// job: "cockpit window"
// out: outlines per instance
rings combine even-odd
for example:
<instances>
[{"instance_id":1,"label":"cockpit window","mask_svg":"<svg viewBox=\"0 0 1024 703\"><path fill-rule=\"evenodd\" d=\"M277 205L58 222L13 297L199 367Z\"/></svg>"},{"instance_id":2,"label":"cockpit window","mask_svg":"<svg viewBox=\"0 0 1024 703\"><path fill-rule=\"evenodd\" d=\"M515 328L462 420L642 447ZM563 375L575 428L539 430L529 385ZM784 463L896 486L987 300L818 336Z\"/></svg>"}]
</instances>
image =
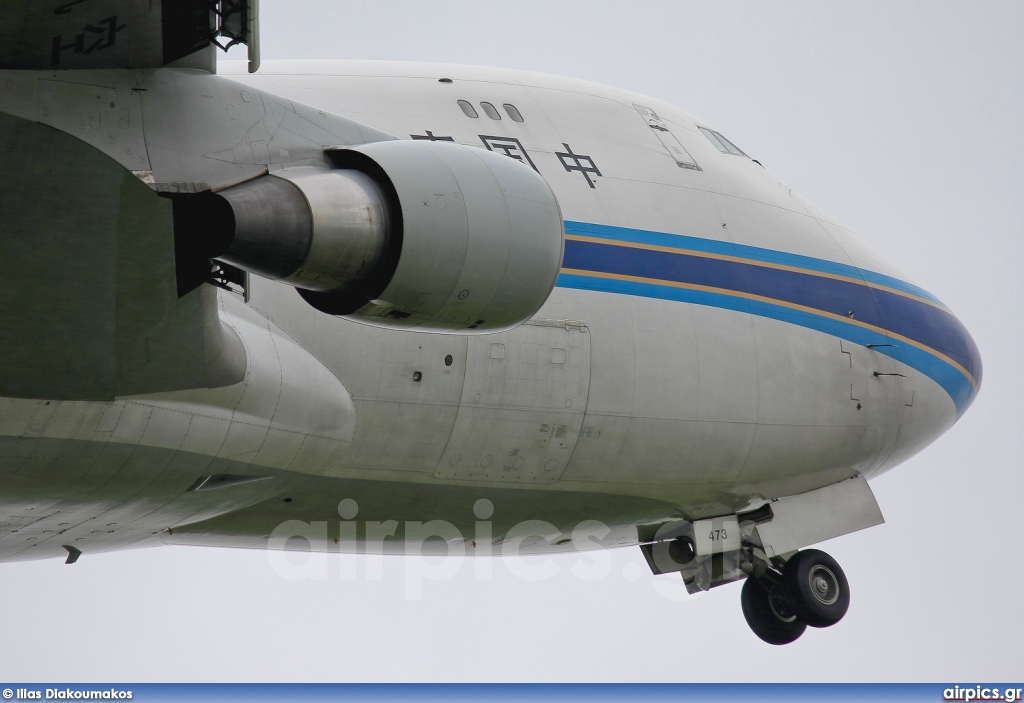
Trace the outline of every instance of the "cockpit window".
<instances>
[{"instance_id":1,"label":"cockpit window","mask_svg":"<svg viewBox=\"0 0 1024 703\"><path fill-rule=\"evenodd\" d=\"M701 127L699 129L720 152L728 153L728 149L724 145L718 138L715 132Z\"/></svg>"},{"instance_id":2,"label":"cockpit window","mask_svg":"<svg viewBox=\"0 0 1024 703\"><path fill-rule=\"evenodd\" d=\"M709 140L717 149L723 153L735 155L747 156L744 152L737 147L719 133L702 127L697 127Z\"/></svg>"},{"instance_id":3,"label":"cockpit window","mask_svg":"<svg viewBox=\"0 0 1024 703\"><path fill-rule=\"evenodd\" d=\"M478 114L472 104L465 100L458 100L458 104L466 116L472 118L477 118Z\"/></svg>"}]
</instances>

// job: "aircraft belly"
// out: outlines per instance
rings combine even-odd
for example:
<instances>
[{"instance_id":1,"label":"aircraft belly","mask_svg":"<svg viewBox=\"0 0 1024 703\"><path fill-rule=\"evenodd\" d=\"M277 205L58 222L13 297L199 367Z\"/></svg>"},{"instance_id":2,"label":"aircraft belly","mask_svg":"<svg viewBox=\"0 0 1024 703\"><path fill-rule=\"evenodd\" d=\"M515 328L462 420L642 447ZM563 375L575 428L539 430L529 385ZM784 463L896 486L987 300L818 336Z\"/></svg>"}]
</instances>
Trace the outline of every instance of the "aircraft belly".
<instances>
[{"instance_id":1,"label":"aircraft belly","mask_svg":"<svg viewBox=\"0 0 1024 703\"><path fill-rule=\"evenodd\" d=\"M66 544L91 554L117 549L172 543L264 547L276 528L289 520L326 524L331 537L337 537L340 500L356 500L360 522L396 520L400 528L385 549L400 552L406 523L445 519L469 537L475 529L474 503L481 497L480 486L461 486L442 483L340 478L260 468L264 479L205 491L190 490L199 475L249 475L255 471L251 463L172 449L114 442L102 443L70 439L2 437L0 443L0 562L64 556ZM581 521L598 519L613 529L600 543L607 547L636 543L635 522L659 522L674 516L677 507L664 500L569 490L552 492L539 485L488 488L486 495L493 505L492 532L499 543L510 529L527 520L541 520L566 539ZM554 538L526 548L526 552L573 549ZM314 544L316 549L356 550L356 544Z\"/></svg>"}]
</instances>

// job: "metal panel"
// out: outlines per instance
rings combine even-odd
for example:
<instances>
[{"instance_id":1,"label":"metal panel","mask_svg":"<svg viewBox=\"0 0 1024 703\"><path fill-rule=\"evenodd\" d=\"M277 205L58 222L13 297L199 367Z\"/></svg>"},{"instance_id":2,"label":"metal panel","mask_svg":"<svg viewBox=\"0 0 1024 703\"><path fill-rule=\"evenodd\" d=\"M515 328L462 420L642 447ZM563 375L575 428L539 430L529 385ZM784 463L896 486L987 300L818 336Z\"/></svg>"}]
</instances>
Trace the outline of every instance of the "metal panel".
<instances>
[{"instance_id":1,"label":"metal panel","mask_svg":"<svg viewBox=\"0 0 1024 703\"><path fill-rule=\"evenodd\" d=\"M152 171L143 131L142 109L139 96L127 82L111 87L39 79L38 84L38 121L74 136L106 154L133 172L144 173Z\"/></svg>"},{"instance_id":2,"label":"metal panel","mask_svg":"<svg viewBox=\"0 0 1024 703\"><path fill-rule=\"evenodd\" d=\"M590 333L584 324L561 321L532 320L507 333L470 338L462 400L451 438L434 474L435 478L518 483L554 483L560 478L574 450L583 422L590 384Z\"/></svg>"},{"instance_id":3,"label":"metal panel","mask_svg":"<svg viewBox=\"0 0 1024 703\"><path fill-rule=\"evenodd\" d=\"M651 108L634 104L634 107L651 129L653 133L676 162L679 167L694 170L702 170L675 136L670 130L667 125Z\"/></svg>"},{"instance_id":4,"label":"metal panel","mask_svg":"<svg viewBox=\"0 0 1024 703\"><path fill-rule=\"evenodd\" d=\"M695 521L693 525L696 556L705 556L739 550L741 543L738 519L735 514Z\"/></svg>"},{"instance_id":5,"label":"metal panel","mask_svg":"<svg viewBox=\"0 0 1024 703\"><path fill-rule=\"evenodd\" d=\"M858 477L798 495L782 498L771 503L774 518L769 522L756 526L757 533L768 556L780 555L813 544L883 523L884 519L866 479Z\"/></svg>"}]
</instances>

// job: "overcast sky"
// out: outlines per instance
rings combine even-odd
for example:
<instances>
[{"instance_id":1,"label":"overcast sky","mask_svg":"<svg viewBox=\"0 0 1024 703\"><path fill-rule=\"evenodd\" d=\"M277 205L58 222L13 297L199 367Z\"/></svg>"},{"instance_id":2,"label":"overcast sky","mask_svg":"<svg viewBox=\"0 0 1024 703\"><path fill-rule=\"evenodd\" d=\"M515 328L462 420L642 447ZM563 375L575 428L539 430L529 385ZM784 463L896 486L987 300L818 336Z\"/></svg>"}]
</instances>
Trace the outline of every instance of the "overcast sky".
<instances>
[{"instance_id":1,"label":"overcast sky","mask_svg":"<svg viewBox=\"0 0 1024 703\"><path fill-rule=\"evenodd\" d=\"M853 591L848 617L830 630L810 630L792 646L774 649L755 638L742 619L738 583L679 601L676 576L651 577L636 548L613 552L610 576L592 583L569 574L571 560L557 559L561 573L545 582L524 582L495 562L491 581L475 581L471 562L452 581L425 584L422 601L406 601L401 560L388 561L381 581L338 579L341 557L330 557L326 581L291 583L276 575L264 553L179 547L83 557L74 567L51 561L0 566L4 635L0 640L0 677L32 680L596 681L787 680L992 682L1024 679L1019 638L1024 629L1022 410L1022 264L1024 260L1024 109L1024 3L858 3L506 2L367 2L262 0L263 58L393 59L481 64L562 74L626 88L670 101L713 125L787 184L858 233L961 316L981 350L986 372L980 397L958 425L925 451L872 484L888 524L824 544L845 569Z\"/></svg>"}]
</instances>

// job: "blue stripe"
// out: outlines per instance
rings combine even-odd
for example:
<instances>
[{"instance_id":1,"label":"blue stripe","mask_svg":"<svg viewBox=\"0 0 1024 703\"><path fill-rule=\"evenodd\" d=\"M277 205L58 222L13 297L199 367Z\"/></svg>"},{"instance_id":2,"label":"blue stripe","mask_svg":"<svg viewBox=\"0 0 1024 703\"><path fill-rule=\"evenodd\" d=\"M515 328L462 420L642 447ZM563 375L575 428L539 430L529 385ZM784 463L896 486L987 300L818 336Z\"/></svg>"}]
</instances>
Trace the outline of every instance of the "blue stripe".
<instances>
[{"instance_id":1,"label":"blue stripe","mask_svg":"<svg viewBox=\"0 0 1024 703\"><path fill-rule=\"evenodd\" d=\"M565 233L611 240L667 247L713 254L739 257L761 262L797 267L810 271L844 276L885 286L929 300L944 307L943 303L931 293L917 286L895 278L842 263L763 248L674 234L624 228L565 220Z\"/></svg>"},{"instance_id":2,"label":"blue stripe","mask_svg":"<svg viewBox=\"0 0 1024 703\"><path fill-rule=\"evenodd\" d=\"M957 318L947 311L895 293L875 289L853 282L749 264L677 253L611 246L589 242L566 240L564 268L640 277L727 289L809 307L836 315L851 316L859 321L885 329L941 352L975 375L974 362L976 351L970 338Z\"/></svg>"},{"instance_id":3,"label":"blue stripe","mask_svg":"<svg viewBox=\"0 0 1024 703\"><path fill-rule=\"evenodd\" d=\"M567 240L563 265L565 269L636 277L710 287L771 299L845 317L852 310L854 319L911 339L948 357L965 368L980 386L981 368L979 353L966 329L952 313L906 296L847 281L762 266L690 255L683 251L672 253ZM862 345L888 345L894 342L886 335L843 320L726 293L707 292L672 286L562 273L558 280L558 286L680 301L755 314L813 329ZM566 233L614 240L679 248L684 240L686 250L752 258L749 251L758 251L758 260L848 276L863 277L859 269L817 259L677 235L567 222ZM960 416L977 393L968 376L944 359L910 344L876 347L875 351L886 354L934 379L950 396ZM907 283L885 285L931 300L936 298Z\"/></svg>"}]
</instances>

